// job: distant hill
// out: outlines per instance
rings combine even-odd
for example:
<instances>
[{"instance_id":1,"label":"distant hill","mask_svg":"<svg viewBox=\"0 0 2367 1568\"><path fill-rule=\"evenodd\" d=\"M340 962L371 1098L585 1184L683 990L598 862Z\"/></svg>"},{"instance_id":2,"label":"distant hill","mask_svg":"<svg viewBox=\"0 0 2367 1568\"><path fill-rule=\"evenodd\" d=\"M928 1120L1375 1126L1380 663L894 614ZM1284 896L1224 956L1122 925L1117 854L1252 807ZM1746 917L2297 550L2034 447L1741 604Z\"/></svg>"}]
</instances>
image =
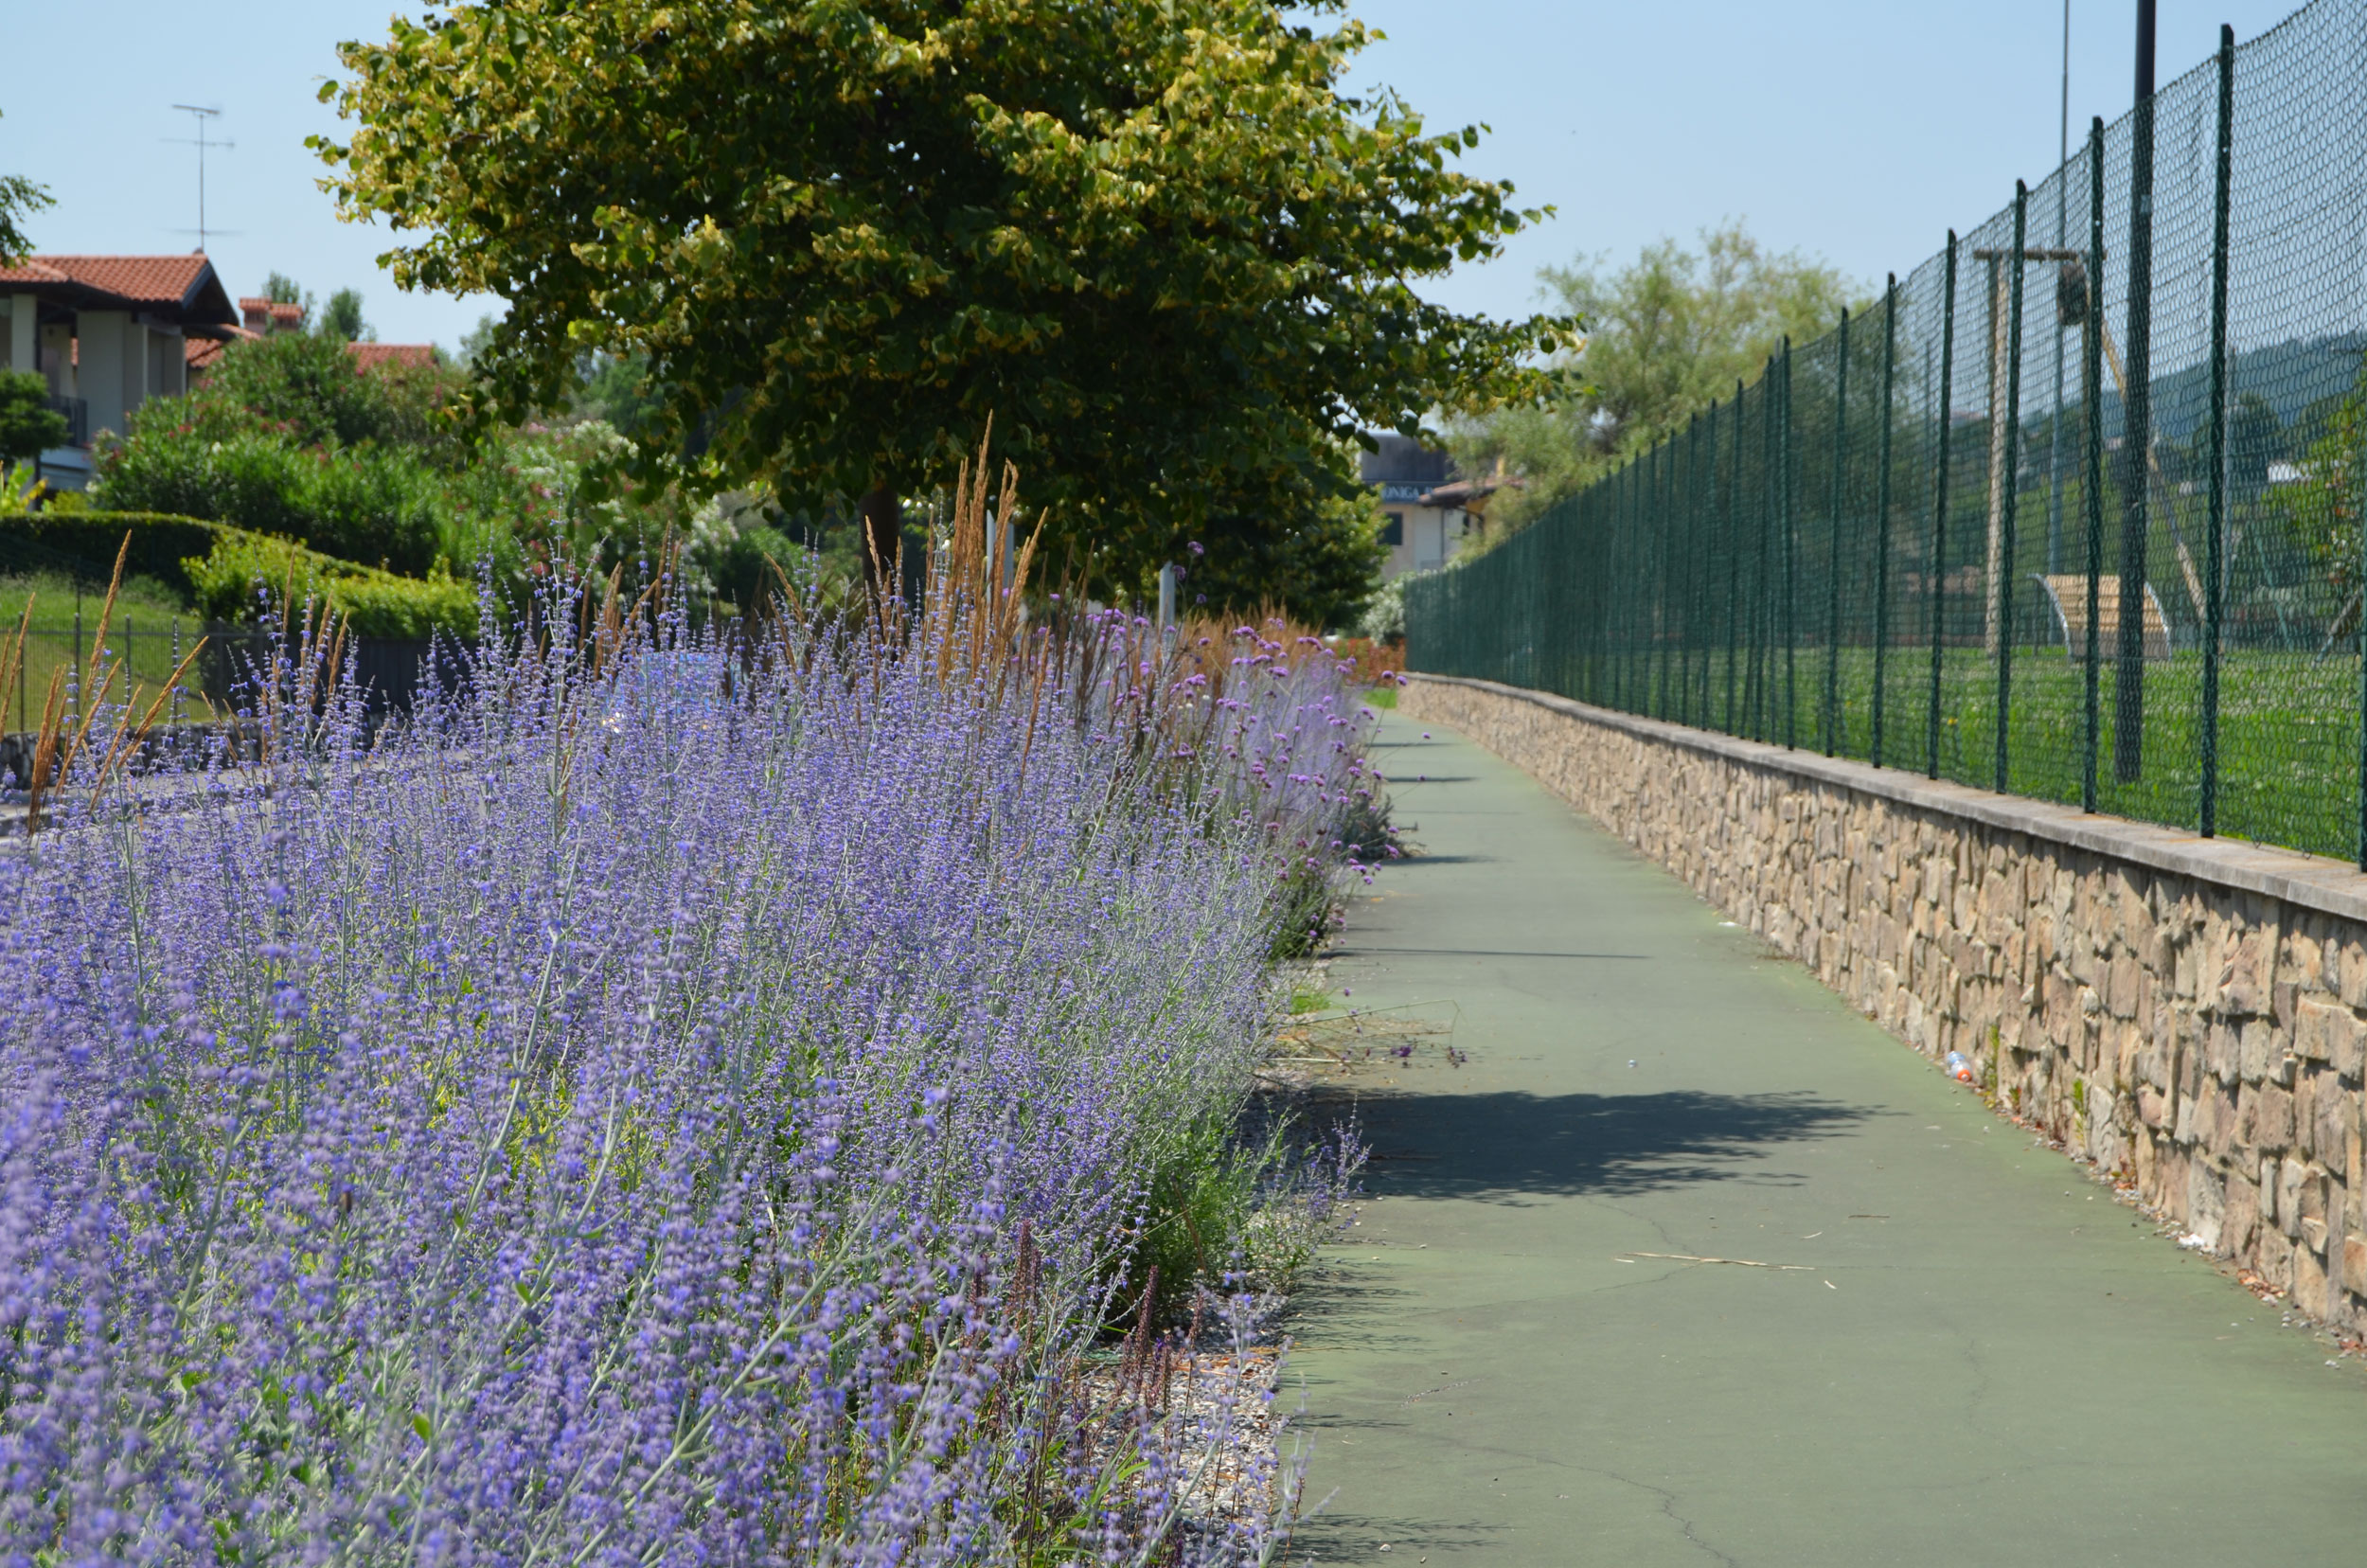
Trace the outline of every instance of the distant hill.
<instances>
[{"instance_id":1,"label":"distant hill","mask_svg":"<svg viewBox=\"0 0 2367 1568\"><path fill-rule=\"evenodd\" d=\"M2256 393L2267 401L2287 430L2318 402L2346 394L2358 378L2361 353L2367 353L2367 332L2353 332L2306 341L2292 341L2237 352L2232 363L2228 395L2231 407L2244 393ZM2152 416L2157 440L2176 442L2189 438L2207 419L2209 385L2206 365L2199 363L2153 381ZM2122 418L2122 399L2109 388L2101 405L2107 436L2118 435Z\"/></svg>"}]
</instances>

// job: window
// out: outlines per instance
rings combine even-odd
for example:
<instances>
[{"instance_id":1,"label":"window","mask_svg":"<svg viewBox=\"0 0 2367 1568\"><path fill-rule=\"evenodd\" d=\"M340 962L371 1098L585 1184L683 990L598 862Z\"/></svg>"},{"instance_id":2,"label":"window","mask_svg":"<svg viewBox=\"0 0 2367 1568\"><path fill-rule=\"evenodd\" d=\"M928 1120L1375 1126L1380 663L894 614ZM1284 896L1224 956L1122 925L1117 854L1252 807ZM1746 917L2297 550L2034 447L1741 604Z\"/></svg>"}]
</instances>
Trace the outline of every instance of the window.
<instances>
[{"instance_id":1,"label":"window","mask_svg":"<svg viewBox=\"0 0 2367 1568\"><path fill-rule=\"evenodd\" d=\"M1395 546L1402 543L1404 536L1404 513L1397 511L1392 511L1384 513L1384 522L1379 532L1379 542L1385 545Z\"/></svg>"}]
</instances>

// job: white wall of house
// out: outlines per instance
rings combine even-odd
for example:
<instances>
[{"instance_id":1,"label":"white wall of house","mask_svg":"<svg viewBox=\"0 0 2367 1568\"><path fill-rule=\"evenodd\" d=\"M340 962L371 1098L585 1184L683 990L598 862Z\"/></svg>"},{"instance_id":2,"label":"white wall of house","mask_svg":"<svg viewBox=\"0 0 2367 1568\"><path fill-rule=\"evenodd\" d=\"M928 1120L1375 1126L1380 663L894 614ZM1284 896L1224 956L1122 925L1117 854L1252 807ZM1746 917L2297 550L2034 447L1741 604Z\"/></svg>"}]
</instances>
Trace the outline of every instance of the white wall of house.
<instances>
[{"instance_id":1,"label":"white wall of house","mask_svg":"<svg viewBox=\"0 0 2367 1568\"><path fill-rule=\"evenodd\" d=\"M79 396L72 351L73 344L71 327L64 323L51 323L40 327L39 363L36 367L46 377L53 396L66 397Z\"/></svg>"},{"instance_id":2,"label":"white wall of house","mask_svg":"<svg viewBox=\"0 0 2367 1568\"><path fill-rule=\"evenodd\" d=\"M145 323L146 357L144 397L151 398L178 395L186 390L186 355L183 330L178 327Z\"/></svg>"},{"instance_id":3,"label":"white wall of house","mask_svg":"<svg viewBox=\"0 0 2367 1568\"><path fill-rule=\"evenodd\" d=\"M38 369L38 300L32 294L9 295L6 312L0 312L0 332L6 336L6 356L1 362L13 371L33 371Z\"/></svg>"},{"instance_id":4,"label":"white wall of house","mask_svg":"<svg viewBox=\"0 0 2367 1568\"><path fill-rule=\"evenodd\" d=\"M1385 502L1380 509L1399 520L1397 542L1391 543L1380 575L1384 582L1408 573L1436 569L1450 560L1461 546L1468 529L1468 515L1459 509Z\"/></svg>"},{"instance_id":5,"label":"white wall of house","mask_svg":"<svg viewBox=\"0 0 2367 1568\"><path fill-rule=\"evenodd\" d=\"M80 396L86 401L89 428L94 437L101 430L122 432L131 389L126 386L127 340L132 323L130 312L84 311L78 315L78 379Z\"/></svg>"}]
</instances>

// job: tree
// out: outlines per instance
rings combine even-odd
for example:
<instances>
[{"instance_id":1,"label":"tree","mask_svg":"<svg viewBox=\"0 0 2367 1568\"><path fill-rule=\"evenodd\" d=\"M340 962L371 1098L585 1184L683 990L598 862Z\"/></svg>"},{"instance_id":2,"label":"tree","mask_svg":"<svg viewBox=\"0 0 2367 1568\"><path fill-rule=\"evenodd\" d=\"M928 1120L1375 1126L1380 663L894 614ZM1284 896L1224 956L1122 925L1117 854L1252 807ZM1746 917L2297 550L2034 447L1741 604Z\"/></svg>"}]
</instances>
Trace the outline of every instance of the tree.
<instances>
[{"instance_id":1,"label":"tree","mask_svg":"<svg viewBox=\"0 0 2367 1568\"><path fill-rule=\"evenodd\" d=\"M42 453L65 444L69 432L65 418L50 406L48 384L39 373L0 370L0 463L9 466L37 459Z\"/></svg>"},{"instance_id":2,"label":"tree","mask_svg":"<svg viewBox=\"0 0 2367 1568\"><path fill-rule=\"evenodd\" d=\"M1601 258L1582 258L1567 268L1546 268L1539 276L1568 313L1585 318L1590 331L1581 348L1557 361L1555 396L1542 401L1495 411L1462 422L1450 443L1466 472L1481 472L1500 456L1525 483L1490 509L1499 538L1624 458L1661 440L1715 400L1731 395L1738 380L1753 379L1787 335L1798 343L1825 333L1860 291L1835 269L1797 252L1769 253L1738 221L1702 231L1698 253L1667 238L1646 247L1633 264L1608 272Z\"/></svg>"},{"instance_id":3,"label":"tree","mask_svg":"<svg viewBox=\"0 0 2367 1568\"><path fill-rule=\"evenodd\" d=\"M2255 499L2267 488L2269 464L2287 455L2286 432L2271 404L2259 392L2246 391L2238 396L2229 427L2230 480L2234 496L2245 500ZM2198 442L2205 433L2198 432Z\"/></svg>"},{"instance_id":4,"label":"tree","mask_svg":"<svg viewBox=\"0 0 2367 1568\"><path fill-rule=\"evenodd\" d=\"M333 293L321 312L317 330L344 342L375 341L375 332L365 320L362 312L362 296L357 289L344 288Z\"/></svg>"},{"instance_id":5,"label":"tree","mask_svg":"<svg viewBox=\"0 0 2367 1568\"><path fill-rule=\"evenodd\" d=\"M595 353L583 356L578 366L578 388L569 402L569 413L580 418L604 419L630 439L644 432L664 400L650 375L647 358L638 354L621 355Z\"/></svg>"},{"instance_id":6,"label":"tree","mask_svg":"<svg viewBox=\"0 0 2367 1568\"><path fill-rule=\"evenodd\" d=\"M1304 524L1308 465L1363 427L1415 430L1432 407L1536 390L1524 358L1560 346L1566 323L1466 318L1420 298L1411 281L1491 254L1528 220L1504 187L1450 168L1479 132L1431 133L1395 95L1344 96L1339 83L1370 33L1352 20L1321 29L1270 0L1134 0L1086 9L1046 0L883 0L869 7L772 0L459 3L426 26L397 20L386 44L345 46L350 79L326 90L358 127L347 144L316 139L343 211L418 237L383 258L402 287L503 294L511 305L477 363L488 402L511 417L561 404L579 354L643 355L665 400L638 446L645 481L695 450L701 486L770 485L788 509L856 497L872 538L892 550L902 498L948 477L994 420L995 452L1023 465L1031 499L1051 504L1051 559L1090 559L1100 592L1143 592L1159 564L1218 514Z\"/></svg>"},{"instance_id":7,"label":"tree","mask_svg":"<svg viewBox=\"0 0 2367 1568\"><path fill-rule=\"evenodd\" d=\"M263 287L263 297L271 303L299 306L298 325L301 330L309 330L311 326L315 309L313 297L290 277L275 270L267 275Z\"/></svg>"},{"instance_id":8,"label":"tree","mask_svg":"<svg viewBox=\"0 0 2367 1568\"><path fill-rule=\"evenodd\" d=\"M21 225L29 215L55 205L46 188L21 175L0 175L0 264L12 263L30 253L31 245Z\"/></svg>"}]
</instances>

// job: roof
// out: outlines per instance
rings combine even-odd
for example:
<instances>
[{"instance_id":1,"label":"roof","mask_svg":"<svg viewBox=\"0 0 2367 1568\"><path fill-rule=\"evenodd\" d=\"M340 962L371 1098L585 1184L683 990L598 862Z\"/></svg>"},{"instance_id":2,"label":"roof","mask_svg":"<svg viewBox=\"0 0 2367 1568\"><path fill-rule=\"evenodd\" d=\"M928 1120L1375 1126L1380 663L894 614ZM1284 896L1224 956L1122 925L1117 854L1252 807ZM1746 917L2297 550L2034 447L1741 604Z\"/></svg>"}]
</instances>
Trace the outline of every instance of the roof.
<instances>
[{"instance_id":1,"label":"roof","mask_svg":"<svg viewBox=\"0 0 2367 1568\"><path fill-rule=\"evenodd\" d=\"M356 342L346 345L362 369L374 369L391 365L424 365L435 364L436 349L433 345L413 345Z\"/></svg>"},{"instance_id":2,"label":"roof","mask_svg":"<svg viewBox=\"0 0 2367 1568\"><path fill-rule=\"evenodd\" d=\"M1474 480L1458 480L1428 490L1418 497L1419 504L1448 508L1473 509L1501 488L1524 489L1524 481L1518 476L1504 478L1489 475Z\"/></svg>"},{"instance_id":3,"label":"roof","mask_svg":"<svg viewBox=\"0 0 2367 1568\"><path fill-rule=\"evenodd\" d=\"M1387 434L1377 437L1378 451L1361 454L1361 477L1364 484L1420 484L1426 488L1443 483L1453 474L1451 455L1402 436Z\"/></svg>"},{"instance_id":4,"label":"roof","mask_svg":"<svg viewBox=\"0 0 2367 1568\"><path fill-rule=\"evenodd\" d=\"M208 258L202 252L176 256L132 256L33 255L0 270L0 292L30 293L43 299L78 310L133 310L175 316L183 326L233 326L239 319Z\"/></svg>"},{"instance_id":5,"label":"roof","mask_svg":"<svg viewBox=\"0 0 2367 1568\"><path fill-rule=\"evenodd\" d=\"M204 338L185 337L184 342L185 366L189 373L202 374L211 368L221 358L227 346L226 341Z\"/></svg>"},{"instance_id":6,"label":"roof","mask_svg":"<svg viewBox=\"0 0 2367 1568\"><path fill-rule=\"evenodd\" d=\"M301 330L304 320L304 311L301 305L292 302L275 301L263 296L242 296L238 302L242 318L252 327L259 317L268 320L273 330Z\"/></svg>"}]
</instances>

